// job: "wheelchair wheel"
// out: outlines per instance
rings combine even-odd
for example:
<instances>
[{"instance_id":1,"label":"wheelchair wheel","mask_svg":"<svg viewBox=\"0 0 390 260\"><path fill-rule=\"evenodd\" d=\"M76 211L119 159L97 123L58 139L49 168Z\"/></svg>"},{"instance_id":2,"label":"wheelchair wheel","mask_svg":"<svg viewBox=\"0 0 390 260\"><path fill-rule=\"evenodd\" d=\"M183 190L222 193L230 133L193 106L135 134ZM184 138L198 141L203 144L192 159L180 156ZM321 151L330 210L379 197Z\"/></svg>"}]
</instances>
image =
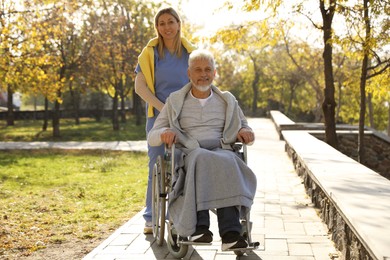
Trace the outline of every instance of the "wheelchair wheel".
<instances>
[{"instance_id":1,"label":"wheelchair wheel","mask_svg":"<svg viewBox=\"0 0 390 260\"><path fill-rule=\"evenodd\" d=\"M184 257L187 254L188 250L188 245L177 243L177 235L173 229L172 225L169 222L168 224L168 236L167 243L168 249L171 255L174 257L179 259Z\"/></svg>"},{"instance_id":2,"label":"wheelchair wheel","mask_svg":"<svg viewBox=\"0 0 390 260\"><path fill-rule=\"evenodd\" d=\"M166 210L166 193L165 170L165 166L164 162L159 155L153 169L152 186L152 215L153 233L155 240L156 238L157 245L161 246L164 241L165 222Z\"/></svg>"}]
</instances>

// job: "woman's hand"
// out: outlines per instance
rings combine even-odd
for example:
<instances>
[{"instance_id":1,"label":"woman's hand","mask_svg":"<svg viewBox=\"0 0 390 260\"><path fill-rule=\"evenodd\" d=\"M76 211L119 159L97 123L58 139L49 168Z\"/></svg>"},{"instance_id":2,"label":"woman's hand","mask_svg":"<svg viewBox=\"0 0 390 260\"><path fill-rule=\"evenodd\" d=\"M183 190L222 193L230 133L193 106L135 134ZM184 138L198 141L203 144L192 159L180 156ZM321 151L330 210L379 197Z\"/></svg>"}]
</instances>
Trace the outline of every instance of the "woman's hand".
<instances>
[{"instance_id":1,"label":"woman's hand","mask_svg":"<svg viewBox=\"0 0 390 260\"><path fill-rule=\"evenodd\" d=\"M241 128L238 133L237 136L238 141L242 142L242 143L250 145L253 144L253 143L255 139L254 133L251 128L247 128L243 127L245 128Z\"/></svg>"},{"instance_id":2,"label":"woman's hand","mask_svg":"<svg viewBox=\"0 0 390 260\"><path fill-rule=\"evenodd\" d=\"M168 148L171 148L172 144L176 142L176 133L170 129L167 129L163 131L160 136L162 142L168 145Z\"/></svg>"}]
</instances>

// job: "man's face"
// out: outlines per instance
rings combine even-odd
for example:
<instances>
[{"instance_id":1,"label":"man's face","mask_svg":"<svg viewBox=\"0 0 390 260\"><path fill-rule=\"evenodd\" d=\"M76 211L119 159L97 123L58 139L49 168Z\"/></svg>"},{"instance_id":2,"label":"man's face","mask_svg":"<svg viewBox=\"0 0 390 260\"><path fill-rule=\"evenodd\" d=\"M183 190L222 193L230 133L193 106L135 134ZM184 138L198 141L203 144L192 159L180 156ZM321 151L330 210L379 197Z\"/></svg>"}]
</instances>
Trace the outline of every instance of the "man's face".
<instances>
[{"instance_id":1,"label":"man's face","mask_svg":"<svg viewBox=\"0 0 390 260\"><path fill-rule=\"evenodd\" d=\"M212 65L208 60L204 59L196 59L198 60L194 60L188 69L188 75L190 80L194 87L207 87L211 85L214 79L216 71L215 70Z\"/></svg>"}]
</instances>

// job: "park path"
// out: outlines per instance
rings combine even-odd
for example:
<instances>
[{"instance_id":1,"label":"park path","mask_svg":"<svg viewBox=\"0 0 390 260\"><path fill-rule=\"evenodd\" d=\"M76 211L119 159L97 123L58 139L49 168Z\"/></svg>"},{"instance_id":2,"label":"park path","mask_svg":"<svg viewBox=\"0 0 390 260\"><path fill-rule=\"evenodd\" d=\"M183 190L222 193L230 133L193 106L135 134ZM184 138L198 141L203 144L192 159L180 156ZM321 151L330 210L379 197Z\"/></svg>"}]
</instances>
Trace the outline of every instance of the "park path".
<instances>
[{"instance_id":1,"label":"park path","mask_svg":"<svg viewBox=\"0 0 390 260\"><path fill-rule=\"evenodd\" d=\"M256 141L254 145L248 147L248 164L256 174L258 183L254 204L251 211L251 218L253 222L252 239L261 243L259 249L247 255L238 258L233 252L221 252L221 242L218 235L214 236L213 246L202 246L190 247L188 252L184 259L203 259L208 260L235 259L288 260L314 260L337 259L338 253L330 239L327 228L322 222L305 191L302 181L295 171L292 163L284 149L285 142L280 140L273 122L266 118L254 118L248 120L256 135ZM152 235L146 235L142 233L144 223L141 212L139 212L87 255L84 260L144 259L174 259L169 253L165 242L160 248L154 241ZM218 234L216 217L211 213L212 219L211 230L214 234ZM131 142L126 145L131 147Z\"/></svg>"}]
</instances>

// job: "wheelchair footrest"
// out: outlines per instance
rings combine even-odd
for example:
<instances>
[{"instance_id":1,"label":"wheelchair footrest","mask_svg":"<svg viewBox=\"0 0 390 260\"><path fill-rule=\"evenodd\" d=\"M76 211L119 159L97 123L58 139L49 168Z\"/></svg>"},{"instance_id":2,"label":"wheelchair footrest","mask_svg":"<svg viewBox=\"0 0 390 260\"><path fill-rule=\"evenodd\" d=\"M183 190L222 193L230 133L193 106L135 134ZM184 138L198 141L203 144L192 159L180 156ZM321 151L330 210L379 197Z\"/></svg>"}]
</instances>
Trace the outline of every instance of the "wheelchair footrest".
<instances>
[{"instance_id":1,"label":"wheelchair footrest","mask_svg":"<svg viewBox=\"0 0 390 260\"><path fill-rule=\"evenodd\" d=\"M212 245L212 243L198 242L189 241L187 237L179 237L179 242L177 243L184 245Z\"/></svg>"},{"instance_id":2,"label":"wheelchair footrest","mask_svg":"<svg viewBox=\"0 0 390 260\"><path fill-rule=\"evenodd\" d=\"M179 244L188 245L196 245L201 246L212 245L212 243L198 242L187 241L189 240L185 241L180 241Z\"/></svg>"},{"instance_id":3,"label":"wheelchair footrest","mask_svg":"<svg viewBox=\"0 0 390 260\"><path fill-rule=\"evenodd\" d=\"M236 248L224 250L222 251L237 251L245 253L244 252L252 251L258 249L258 248L260 244L259 242L253 242L248 245L248 247L242 248Z\"/></svg>"}]
</instances>

